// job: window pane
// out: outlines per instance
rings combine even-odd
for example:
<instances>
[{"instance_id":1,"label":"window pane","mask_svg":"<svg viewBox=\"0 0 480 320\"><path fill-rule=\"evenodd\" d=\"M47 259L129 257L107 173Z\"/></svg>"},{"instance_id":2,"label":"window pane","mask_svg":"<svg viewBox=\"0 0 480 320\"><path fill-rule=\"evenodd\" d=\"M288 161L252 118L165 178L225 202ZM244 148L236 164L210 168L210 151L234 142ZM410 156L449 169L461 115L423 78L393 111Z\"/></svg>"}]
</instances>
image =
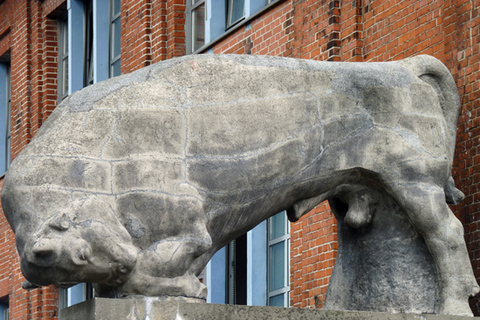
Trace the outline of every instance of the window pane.
<instances>
[{"instance_id":1,"label":"window pane","mask_svg":"<svg viewBox=\"0 0 480 320\"><path fill-rule=\"evenodd\" d=\"M272 291L280 289L285 286L285 242L282 241L270 247L270 264L269 269L270 281L269 290Z\"/></svg>"},{"instance_id":2,"label":"window pane","mask_svg":"<svg viewBox=\"0 0 480 320\"><path fill-rule=\"evenodd\" d=\"M121 38L120 29L120 18L118 18L113 21L112 26L112 37L113 41L111 50L112 55L111 56L112 59L120 55L121 51L121 43L120 36Z\"/></svg>"},{"instance_id":3,"label":"window pane","mask_svg":"<svg viewBox=\"0 0 480 320\"><path fill-rule=\"evenodd\" d=\"M116 61L112 64L111 76L113 77L117 76L121 74L121 66L120 59Z\"/></svg>"},{"instance_id":4,"label":"window pane","mask_svg":"<svg viewBox=\"0 0 480 320\"><path fill-rule=\"evenodd\" d=\"M121 0L114 0L113 3L113 14L116 15L120 13L120 6Z\"/></svg>"},{"instance_id":5,"label":"window pane","mask_svg":"<svg viewBox=\"0 0 480 320\"><path fill-rule=\"evenodd\" d=\"M62 62L62 75L60 75L62 78L62 91L61 93L62 97L60 98L63 98L68 95L68 58L64 58Z\"/></svg>"},{"instance_id":6,"label":"window pane","mask_svg":"<svg viewBox=\"0 0 480 320\"><path fill-rule=\"evenodd\" d=\"M286 213L283 211L273 216L270 220L270 225L269 240L272 240L280 237L286 234L285 225L286 227Z\"/></svg>"},{"instance_id":7,"label":"window pane","mask_svg":"<svg viewBox=\"0 0 480 320\"><path fill-rule=\"evenodd\" d=\"M284 307L285 305L285 294L280 294L269 298L269 306Z\"/></svg>"},{"instance_id":8,"label":"window pane","mask_svg":"<svg viewBox=\"0 0 480 320\"><path fill-rule=\"evenodd\" d=\"M68 25L67 21L62 21L60 22L60 26L62 29L61 34L62 32L62 37L61 41L63 41L62 45L63 53L64 56L68 56Z\"/></svg>"},{"instance_id":9,"label":"window pane","mask_svg":"<svg viewBox=\"0 0 480 320\"><path fill-rule=\"evenodd\" d=\"M230 2L229 15L230 19L229 23L230 25L234 23L240 19L244 16L244 0L231 0Z\"/></svg>"},{"instance_id":10,"label":"window pane","mask_svg":"<svg viewBox=\"0 0 480 320\"><path fill-rule=\"evenodd\" d=\"M79 303L85 301L84 296L84 286L83 282L73 286L69 288L68 287L68 292L69 298L67 302L67 306L71 306Z\"/></svg>"},{"instance_id":11,"label":"window pane","mask_svg":"<svg viewBox=\"0 0 480 320\"><path fill-rule=\"evenodd\" d=\"M58 86L57 88L58 102L61 102L68 94L68 25L67 20L59 20L58 25L58 33L59 37L58 48L58 78L57 80Z\"/></svg>"},{"instance_id":12,"label":"window pane","mask_svg":"<svg viewBox=\"0 0 480 320\"><path fill-rule=\"evenodd\" d=\"M192 13L192 23L193 31L192 29L193 39L193 51L195 51L205 44L205 4L203 3L196 8Z\"/></svg>"}]
</instances>

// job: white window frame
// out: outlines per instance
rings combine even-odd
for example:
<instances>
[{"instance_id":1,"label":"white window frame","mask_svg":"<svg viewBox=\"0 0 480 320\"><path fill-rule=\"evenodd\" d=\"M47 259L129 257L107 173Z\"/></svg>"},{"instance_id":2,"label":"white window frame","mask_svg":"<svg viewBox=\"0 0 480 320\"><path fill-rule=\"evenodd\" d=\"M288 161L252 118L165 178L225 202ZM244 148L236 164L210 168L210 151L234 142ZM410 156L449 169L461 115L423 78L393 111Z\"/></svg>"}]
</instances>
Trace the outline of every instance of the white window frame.
<instances>
[{"instance_id":1,"label":"white window frame","mask_svg":"<svg viewBox=\"0 0 480 320\"><path fill-rule=\"evenodd\" d=\"M272 220L274 217L268 218L267 231L267 253L268 257L267 260L268 265L267 267L268 273L267 280L268 278L267 291L267 305L270 305L270 299L281 294L284 294L284 307L289 307L290 303L289 295L290 289L290 224L286 216L286 212L284 211L276 215L284 214L285 216L284 234L282 236L275 238L270 239ZM271 291L270 288L271 283L270 282L271 258L270 249L276 244L280 243L284 241L284 287Z\"/></svg>"}]
</instances>

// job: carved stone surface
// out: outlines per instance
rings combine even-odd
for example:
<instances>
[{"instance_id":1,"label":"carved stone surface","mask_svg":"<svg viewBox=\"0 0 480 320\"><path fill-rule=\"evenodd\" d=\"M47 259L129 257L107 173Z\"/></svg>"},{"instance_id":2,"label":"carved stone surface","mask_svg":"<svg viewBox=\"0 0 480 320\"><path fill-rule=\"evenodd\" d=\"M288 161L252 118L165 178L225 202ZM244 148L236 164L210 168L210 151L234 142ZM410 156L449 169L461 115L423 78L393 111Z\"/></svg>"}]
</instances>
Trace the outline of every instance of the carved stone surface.
<instances>
[{"instance_id":1,"label":"carved stone surface","mask_svg":"<svg viewBox=\"0 0 480 320\"><path fill-rule=\"evenodd\" d=\"M4 211L15 233L23 274L33 284L67 286L79 282L95 282L98 296L133 295L206 297L205 286L195 278L216 251L265 219L285 209L293 222L325 199L332 199L344 209L344 223L358 230L369 226L377 211L389 203L379 205L377 193L388 194L407 216L414 229L423 237L435 264L439 302L435 312L470 315L467 298L478 291L463 238L463 227L448 208L446 201L455 202L462 198L450 175L453 156L459 104L456 86L447 69L436 59L426 56L390 63L330 63L269 57L200 55L174 59L90 86L72 95L55 110L31 142L12 164L5 179L2 194Z\"/></svg>"}]
</instances>

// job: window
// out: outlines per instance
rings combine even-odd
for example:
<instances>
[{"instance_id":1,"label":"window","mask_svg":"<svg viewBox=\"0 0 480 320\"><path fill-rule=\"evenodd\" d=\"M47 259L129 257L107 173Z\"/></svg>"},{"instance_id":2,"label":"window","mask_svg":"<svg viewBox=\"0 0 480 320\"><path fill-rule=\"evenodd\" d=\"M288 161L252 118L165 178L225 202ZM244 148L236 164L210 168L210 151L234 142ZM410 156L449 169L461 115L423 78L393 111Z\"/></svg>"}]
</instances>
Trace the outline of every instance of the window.
<instances>
[{"instance_id":1,"label":"window","mask_svg":"<svg viewBox=\"0 0 480 320\"><path fill-rule=\"evenodd\" d=\"M267 253L266 220L257 226L218 251L207 265L204 280L208 289L207 303L229 303L261 306L265 306L267 301Z\"/></svg>"},{"instance_id":2,"label":"window","mask_svg":"<svg viewBox=\"0 0 480 320\"><path fill-rule=\"evenodd\" d=\"M4 174L9 166L11 157L10 150L10 105L11 101L10 92L11 92L10 85L10 67L9 63L1 62L0 65L0 174Z\"/></svg>"},{"instance_id":3,"label":"window","mask_svg":"<svg viewBox=\"0 0 480 320\"><path fill-rule=\"evenodd\" d=\"M206 43L205 34L206 3L207 0L187 0L190 5L188 11L188 17L187 26L188 30L187 32L190 36L191 41L187 42L187 46L191 51L195 51L202 47Z\"/></svg>"},{"instance_id":4,"label":"window","mask_svg":"<svg viewBox=\"0 0 480 320\"><path fill-rule=\"evenodd\" d=\"M242 236L231 242L225 247L218 251L207 265L206 274L204 281L208 288L207 303L219 303L242 304L262 306L268 305L289 307L289 261L290 257L289 253L290 247L289 223L286 216L286 212L282 212L263 222Z\"/></svg>"},{"instance_id":5,"label":"window","mask_svg":"<svg viewBox=\"0 0 480 320\"><path fill-rule=\"evenodd\" d=\"M255 15L266 9L275 3L282 1L280 0L187 0L187 7L186 11L187 15L186 27L187 45L187 54L195 52L224 35L228 31L235 29L235 27L242 25L251 19Z\"/></svg>"},{"instance_id":6,"label":"window","mask_svg":"<svg viewBox=\"0 0 480 320\"><path fill-rule=\"evenodd\" d=\"M289 273L289 252L290 248L289 243L290 239L289 230L289 224L285 212L282 212L268 219L268 305L273 306L280 306L289 307Z\"/></svg>"},{"instance_id":7,"label":"window","mask_svg":"<svg viewBox=\"0 0 480 320\"><path fill-rule=\"evenodd\" d=\"M207 264L204 281L208 289L207 303L224 303L245 304L251 306L267 306L267 222L264 221L257 226L218 251Z\"/></svg>"},{"instance_id":8,"label":"window","mask_svg":"<svg viewBox=\"0 0 480 320\"><path fill-rule=\"evenodd\" d=\"M111 0L107 1L99 0L70 0L67 7L68 13L68 59L68 89L70 94L87 86L120 74L121 58L121 10L120 6L121 0ZM73 42L69 39L77 39ZM78 39L83 39L83 41L78 41Z\"/></svg>"},{"instance_id":9,"label":"window","mask_svg":"<svg viewBox=\"0 0 480 320\"><path fill-rule=\"evenodd\" d=\"M227 246L226 266L227 282L226 296L225 300L227 304L247 305L247 235L245 234L230 242Z\"/></svg>"},{"instance_id":10,"label":"window","mask_svg":"<svg viewBox=\"0 0 480 320\"><path fill-rule=\"evenodd\" d=\"M7 300L0 300L0 320L8 320L9 318L9 301Z\"/></svg>"},{"instance_id":11,"label":"window","mask_svg":"<svg viewBox=\"0 0 480 320\"><path fill-rule=\"evenodd\" d=\"M60 102L68 96L68 20L64 19L57 21L58 29L58 71L57 90L58 102Z\"/></svg>"},{"instance_id":12,"label":"window","mask_svg":"<svg viewBox=\"0 0 480 320\"><path fill-rule=\"evenodd\" d=\"M67 289L59 289L59 308L60 310L71 306L90 299L94 298L94 292L92 284L88 283L81 283L71 287Z\"/></svg>"},{"instance_id":13,"label":"window","mask_svg":"<svg viewBox=\"0 0 480 320\"><path fill-rule=\"evenodd\" d=\"M87 1L84 8L85 12L85 51L84 58L85 56L84 67L84 85L85 87L89 85L94 83L94 73L93 50L93 8L92 1Z\"/></svg>"},{"instance_id":14,"label":"window","mask_svg":"<svg viewBox=\"0 0 480 320\"><path fill-rule=\"evenodd\" d=\"M244 18L245 14L245 0L228 0L227 11L227 27L230 27L238 22Z\"/></svg>"},{"instance_id":15,"label":"window","mask_svg":"<svg viewBox=\"0 0 480 320\"><path fill-rule=\"evenodd\" d=\"M120 67L121 45L120 12L120 0L110 0L110 24L111 28L110 37L110 59L109 63L110 67L110 77L118 76L121 72Z\"/></svg>"}]
</instances>

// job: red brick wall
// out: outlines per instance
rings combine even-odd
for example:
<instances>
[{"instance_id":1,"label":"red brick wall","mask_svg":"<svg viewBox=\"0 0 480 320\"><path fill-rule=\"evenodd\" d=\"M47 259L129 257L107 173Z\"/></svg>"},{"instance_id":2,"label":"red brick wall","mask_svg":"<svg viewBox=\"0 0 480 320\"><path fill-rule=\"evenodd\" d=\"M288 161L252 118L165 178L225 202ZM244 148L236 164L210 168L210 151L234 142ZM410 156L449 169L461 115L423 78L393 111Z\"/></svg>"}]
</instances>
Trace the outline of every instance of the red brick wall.
<instances>
[{"instance_id":1,"label":"red brick wall","mask_svg":"<svg viewBox=\"0 0 480 320\"><path fill-rule=\"evenodd\" d=\"M457 138L457 156L454 171L458 187L465 192L467 196L463 203L457 207L457 213L465 226L467 243L473 262L474 271L478 281L480 277L480 51L480 0L472 1L459 1L458 7L452 13L452 24L455 28L449 41L451 70L455 73L462 103ZM480 315L480 296L478 295L470 301L476 315Z\"/></svg>"},{"instance_id":2,"label":"red brick wall","mask_svg":"<svg viewBox=\"0 0 480 320\"><path fill-rule=\"evenodd\" d=\"M328 203L324 202L309 213L296 222L291 224L291 275L290 279L291 295L291 307L321 308L324 303L329 280L333 269L337 252L338 246L336 234L337 229L336 220L330 210Z\"/></svg>"},{"instance_id":3,"label":"red brick wall","mask_svg":"<svg viewBox=\"0 0 480 320\"><path fill-rule=\"evenodd\" d=\"M121 56L121 73L128 73L140 68L150 65L152 61L151 42L150 38L151 34L152 6L151 1L147 0L128 0L122 2L121 26L121 41L122 45Z\"/></svg>"},{"instance_id":4,"label":"red brick wall","mask_svg":"<svg viewBox=\"0 0 480 320\"><path fill-rule=\"evenodd\" d=\"M122 47L121 68L122 74L128 73L156 62L175 57L185 55L186 50L185 41L185 0L166 0L162 1L146 0L122 0L122 26L121 35Z\"/></svg>"}]
</instances>

